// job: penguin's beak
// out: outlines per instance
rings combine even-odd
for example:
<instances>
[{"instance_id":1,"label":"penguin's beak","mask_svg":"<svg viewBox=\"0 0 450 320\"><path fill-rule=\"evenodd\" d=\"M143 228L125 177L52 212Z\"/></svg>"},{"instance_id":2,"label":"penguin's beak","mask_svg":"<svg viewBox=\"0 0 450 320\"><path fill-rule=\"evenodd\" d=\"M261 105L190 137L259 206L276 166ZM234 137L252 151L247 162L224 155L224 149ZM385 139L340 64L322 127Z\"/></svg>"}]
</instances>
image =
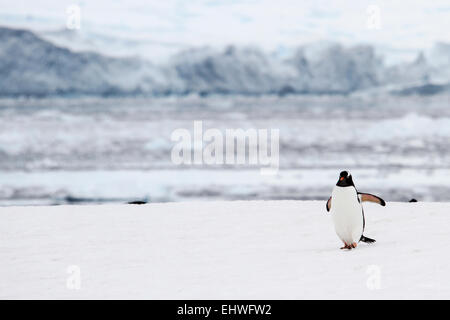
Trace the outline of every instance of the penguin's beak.
<instances>
[{"instance_id":1,"label":"penguin's beak","mask_svg":"<svg viewBox=\"0 0 450 320\"><path fill-rule=\"evenodd\" d=\"M340 177L340 179L338 180L343 181L344 179L344 177Z\"/></svg>"}]
</instances>

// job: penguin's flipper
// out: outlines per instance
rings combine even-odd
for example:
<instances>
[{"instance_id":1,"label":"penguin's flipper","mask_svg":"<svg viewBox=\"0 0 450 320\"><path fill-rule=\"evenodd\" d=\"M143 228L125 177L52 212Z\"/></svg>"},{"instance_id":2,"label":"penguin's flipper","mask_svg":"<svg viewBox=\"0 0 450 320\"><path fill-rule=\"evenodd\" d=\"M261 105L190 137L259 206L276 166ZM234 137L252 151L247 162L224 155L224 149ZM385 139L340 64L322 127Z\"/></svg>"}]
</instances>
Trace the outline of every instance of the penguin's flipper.
<instances>
[{"instance_id":1,"label":"penguin's flipper","mask_svg":"<svg viewBox=\"0 0 450 320\"><path fill-rule=\"evenodd\" d=\"M358 196L359 196L361 202L363 202L367 201L377 203L381 205L381 206L385 206L386 204L386 202L384 200L377 196L370 194L366 193L362 193L358 192Z\"/></svg>"},{"instance_id":2,"label":"penguin's flipper","mask_svg":"<svg viewBox=\"0 0 450 320\"><path fill-rule=\"evenodd\" d=\"M329 212L331 208L331 201L332 197L330 197L327 202L326 204L326 208L327 212Z\"/></svg>"},{"instance_id":3,"label":"penguin's flipper","mask_svg":"<svg viewBox=\"0 0 450 320\"><path fill-rule=\"evenodd\" d=\"M360 241L367 243L370 243L368 244L373 243L377 241L374 239L369 238L364 236L363 234L360 239Z\"/></svg>"}]
</instances>

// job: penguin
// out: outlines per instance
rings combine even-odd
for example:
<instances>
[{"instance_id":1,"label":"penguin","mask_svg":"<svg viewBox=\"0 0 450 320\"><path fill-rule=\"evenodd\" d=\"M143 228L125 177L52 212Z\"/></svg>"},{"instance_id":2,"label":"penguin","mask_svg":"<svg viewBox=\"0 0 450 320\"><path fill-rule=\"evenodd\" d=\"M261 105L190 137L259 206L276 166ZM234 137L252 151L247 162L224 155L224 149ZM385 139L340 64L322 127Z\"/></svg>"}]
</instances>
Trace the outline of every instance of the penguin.
<instances>
[{"instance_id":1,"label":"penguin","mask_svg":"<svg viewBox=\"0 0 450 320\"><path fill-rule=\"evenodd\" d=\"M382 206L386 206L386 202L381 198L371 194L358 192L355 186L351 175L346 171L342 171L329 199L326 204L326 210L332 214L335 230L339 238L343 241L344 245L341 249L351 249L356 248L359 241L367 243L374 243L376 240L363 236L365 225L364 211L361 203L366 201L378 203Z\"/></svg>"}]
</instances>

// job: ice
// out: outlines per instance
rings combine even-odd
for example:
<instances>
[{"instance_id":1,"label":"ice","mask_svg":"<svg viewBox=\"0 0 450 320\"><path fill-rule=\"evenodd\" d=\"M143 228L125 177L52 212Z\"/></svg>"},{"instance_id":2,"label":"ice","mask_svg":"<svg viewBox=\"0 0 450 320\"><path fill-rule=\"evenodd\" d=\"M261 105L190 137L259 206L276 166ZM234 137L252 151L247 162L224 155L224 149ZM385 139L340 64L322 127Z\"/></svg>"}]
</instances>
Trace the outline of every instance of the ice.
<instances>
[{"instance_id":1,"label":"ice","mask_svg":"<svg viewBox=\"0 0 450 320\"><path fill-rule=\"evenodd\" d=\"M153 201L268 199L325 199L336 176L342 169L357 170L365 176L361 183L372 178L374 183L365 188L387 193L388 200L404 201L413 198L430 201L449 201L450 187L447 171L450 158L449 138L450 112L444 102L449 97L440 95L425 97L397 96L371 99L355 97L317 96L226 96L199 97L191 95L181 98L167 97L155 98L92 98L6 99L0 100L0 204L9 205L18 202L25 204L55 204L81 202L120 202L147 198ZM221 131L232 128L280 129L280 174L272 179L264 179L258 175L261 166L176 166L171 160L171 150L175 143L169 139L174 129L183 128L193 131L193 122L203 120L204 130L215 127ZM378 177L389 177L388 191L379 189ZM317 181L312 189L304 181Z\"/></svg>"},{"instance_id":2,"label":"ice","mask_svg":"<svg viewBox=\"0 0 450 320\"><path fill-rule=\"evenodd\" d=\"M83 170L69 171L53 170L30 172L3 172L0 184L0 204L9 205L16 203L32 205L43 204L106 203L123 203L135 200L144 200L150 202L189 201L204 201L258 199L327 199L340 171L346 169L354 174L356 187L363 192L376 193L388 200L407 201L413 198L425 201L448 200L450 172L448 169L430 169L426 167L421 169L375 168L371 169L354 166L326 168L290 169L280 170L277 176L261 175L259 170L234 170L203 168L192 168L188 170L173 169L145 170Z\"/></svg>"},{"instance_id":3,"label":"ice","mask_svg":"<svg viewBox=\"0 0 450 320\"><path fill-rule=\"evenodd\" d=\"M386 65L374 46L360 45L345 46L338 43L303 44L291 56L280 58L257 47L231 45L224 48L210 47L196 47L179 51L168 58L166 62L153 63L147 59L135 56L123 57L113 57L96 52L82 51L78 52L57 46L29 31L0 27L0 69L2 73L0 80L0 95L5 96L68 96L91 95L106 96L129 95L149 95L154 96L196 94L241 94L252 95L275 94L346 94L371 91L385 93L390 92L411 95L426 95L449 91L450 76L448 65L449 50L447 43L438 43L429 55L420 53L414 62L401 62L395 65Z\"/></svg>"}]
</instances>

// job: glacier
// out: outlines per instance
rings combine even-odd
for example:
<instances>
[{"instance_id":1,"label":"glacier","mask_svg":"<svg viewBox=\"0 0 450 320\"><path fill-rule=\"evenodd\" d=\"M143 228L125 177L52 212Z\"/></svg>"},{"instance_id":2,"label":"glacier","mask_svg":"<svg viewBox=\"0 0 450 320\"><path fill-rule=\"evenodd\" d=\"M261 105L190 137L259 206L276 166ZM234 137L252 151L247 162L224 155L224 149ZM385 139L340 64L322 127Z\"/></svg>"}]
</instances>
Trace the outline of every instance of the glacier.
<instances>
[{"instance_id":1,"label":"glacier","mask_svg":"<svg viewBox=\"0 0 450 320\"><path fill-rule=\"evenodd\" d=\"M194 94L202 95L215 94L236 94L251 95L274 94L278 95L293 94L350 94L370 91L406 95L412 94L425 95L448 92L450 88L450 43L437 43L428 53L419 52L415 60L387 66L374 46L362 45L344 46L338 43L314 43L300 46L289 56L281 58L255 47L230 45L224 48L198 47L183 50L168 58L167 62L156 64L145 58L134 56L116 57L89 51L76 51L58 46L28 30L0 27L0 96L56 96L91 95L105 96L118 95L141 95L158 96Z\"/></svg>"}]
</instances>

